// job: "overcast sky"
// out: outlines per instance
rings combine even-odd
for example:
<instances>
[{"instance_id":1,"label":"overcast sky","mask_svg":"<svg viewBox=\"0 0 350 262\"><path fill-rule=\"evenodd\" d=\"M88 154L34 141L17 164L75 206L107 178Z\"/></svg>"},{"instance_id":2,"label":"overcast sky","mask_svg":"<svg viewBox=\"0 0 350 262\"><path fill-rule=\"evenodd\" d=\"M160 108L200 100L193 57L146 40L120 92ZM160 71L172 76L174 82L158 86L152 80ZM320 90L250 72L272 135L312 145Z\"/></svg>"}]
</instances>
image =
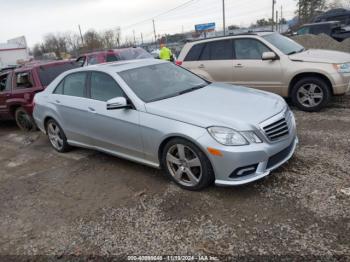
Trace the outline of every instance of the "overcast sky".
<instances>
[{"instance_id":1,"label":"overcast sky","mask_svg":"<svg viewBox=\"0 0 350 262\"><path fill-rule=\"evenodd\" d=\"M158 16L167 11L188 2L188 0L66 0L1 0L0 31L0 42L6 42L7 39L25 35L30 46L42 40L45 34L70 31L78 32L78 24L80 24L83 32L91 28L98 31L115 28L121 26L122 37L131 37L134 29L137 38L139 39L142 32L146 40L152 38L153 30L151 18L155 16L155 21L157 33L162 34L193 30L196 23L216 22L218 28L222 29L222 0L194 0L186 5L171 12ZM272 0L226 0L226 25L234 24L242 26L247 26L258 19L271 16ZM285 18L289 19L293 17L296 7L296 0L276 0L278 9L283 5ZM142 23L138 22L148 20Z\"/></svg>"}]
</instances>

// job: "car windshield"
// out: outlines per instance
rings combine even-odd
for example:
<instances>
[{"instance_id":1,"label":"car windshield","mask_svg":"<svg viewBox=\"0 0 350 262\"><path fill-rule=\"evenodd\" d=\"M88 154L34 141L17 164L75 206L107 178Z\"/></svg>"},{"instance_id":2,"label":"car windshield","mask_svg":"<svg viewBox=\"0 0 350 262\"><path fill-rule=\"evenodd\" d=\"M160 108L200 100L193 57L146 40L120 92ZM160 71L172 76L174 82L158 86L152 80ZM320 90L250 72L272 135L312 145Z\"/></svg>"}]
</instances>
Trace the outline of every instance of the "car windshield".
<instances>
[{"instance_id":1,"label":"car windshield","mask_svg":"<svg viewBox=\"0 0 350 262\"><path fill-rule=\"evenodd\" d=\"M288 55L289 55L301 52L305 50L305 48L301 45L290 39L277 33L272 33L274 34L270 34L263 36L263 38L276 47L285 54Z\"/></svg>"},{"instance_id":2,"label":"car windshield","mask_svg":"<svg viewBox=\"0 0 350 262\"><path fill-rule=\"evenodd\" d=\"M176 96L181 95L185 93L190 92L208 85L208 82L180 67L170 63L161 63L128 70L120 72L119 74L122 78L140 99L146 102L151 102Z\"/></svg>"}]
</instances>

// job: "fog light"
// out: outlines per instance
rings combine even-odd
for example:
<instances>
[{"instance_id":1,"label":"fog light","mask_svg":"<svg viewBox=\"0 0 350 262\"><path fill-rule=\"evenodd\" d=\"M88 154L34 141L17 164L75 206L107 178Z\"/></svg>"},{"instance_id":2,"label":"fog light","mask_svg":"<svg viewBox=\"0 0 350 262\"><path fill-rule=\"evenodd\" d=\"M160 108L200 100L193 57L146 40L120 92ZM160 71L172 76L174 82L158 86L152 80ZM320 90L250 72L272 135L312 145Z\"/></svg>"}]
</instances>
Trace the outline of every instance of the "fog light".
<instances>
[{"instance_id":1,"label":"fog light","mask_svg":"<svg viewBox=\"0 0 350 262\"><path fill-rule=\"evenodd\" d=\"M248 166L239 168L234 171L230 176L230 178L236 178L250 175L256 173L256 172L258 165L259 164L255 164L255 165Z\"/></svg>"}]
</instances>

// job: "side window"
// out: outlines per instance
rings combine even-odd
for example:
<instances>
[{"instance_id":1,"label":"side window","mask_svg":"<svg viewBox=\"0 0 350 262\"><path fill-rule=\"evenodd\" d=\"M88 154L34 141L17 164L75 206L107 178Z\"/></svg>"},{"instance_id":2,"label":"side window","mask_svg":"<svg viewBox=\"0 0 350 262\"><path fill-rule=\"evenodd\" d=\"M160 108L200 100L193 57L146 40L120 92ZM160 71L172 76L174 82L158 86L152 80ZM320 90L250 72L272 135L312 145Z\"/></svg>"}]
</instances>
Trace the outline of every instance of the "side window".
<instances>
[{"instance_id":1,"label":"side window","mask_svg":"<svg viewBox=\"0 0 350 262\"><path fill-rule=\"evenodd\" d=\"M184 60L185 61L198 61L204 46L204 44L197 44L193 46L192 47L186 56Z\"/></svg>"},{"instance_id":2,"label":"side window","mask_svg":"<svg viewBox=\"0 0 350 262\"><path fill-rule=\"evenodd\" d=\"M91 72L91 98L95 100L103 101L107 101L113 98L122 96L125 97L124 93L121 88L114 79L110 76L104 73L95 72Z\"/></svg>"},{"instance_id":3,"label":"side window","mask_svg":"<svg viewBox=\"0 0 350 262\"><path fill-rule=\"evenodd\" d=\"M78 72L80 73L74 73L67 76L64 80L63 93L64 95L80 97L87 97L85 96L86 76L87 74L83 72Z\"/></svg>"},{"instance_id":4,"label":"side window","mask_svg":"<svg viewBox=\"0 0 350 262\"><path fill-rule=\"evenodd\" d=\"M329 31L331 31L330 27L326 25L323 25L319 26L314 26L310 28L310 33L313 34L317 35L323 33L332 33Z\"/></svg>"},{"instance_id":5,"label":"side window","mask_svg":"<svg viewBox=\"0 0 350 262\"><path fill-rule=\"evenodd\" d=\"M304 27L300 28L297 32L297 35L303 35L311 33L310 32L310 28L308 27Z\"/></svg>"},{"instance_id":6,"label":"side window","mask_svg":"<svg viewBox=\"0 0 350 262\"><path fill-rule=\"evenodd\" d=\"M9 82L10 76L9 78L10 74L4 74L0 76L0 92L6 91L8 90L10 86L8 82Z\"/></svg>"},{"instance_id":7,"label":"side window","mask_svg":"<svg viewBox=\"0 0 350 262\"><path fill-rule=\"evenodd\" d=\"M262 55L264 52L268 52L272 51L269 48L259 41L255 39L237 39L234 41L235 51L235 55L236 59L240 60L260 60L262 59Z\"/></svg>"},{"instance_id":8,"label":"side window","mask_svg":"<svg viewBox=\"0 0 350 262\"><path fill-rule=\"evenodd\" d=\"M207 44L206 43L203 49L202 53L199 60L210 60L210 46Z\"/></svg>"},{"instance_id":9,"label":"side window","mask_svg":"<svg viewBox=\"0 0 350 262\"><path fill-rule=\"evenodd\" d=\"M53 93L56 94L63 94L63 91L64 81L63 79L55 89Z\"/></svg>"},{"instance_id":10,"label":"side window","mask_svg":"<svg viewBox=\"0 0 350 262\"><path fill-rule=\"evenodd\" d=\"M15 88L17 89L21 89L30 88L34 86L33 84L33 80L30 72L29 71L27 72L19 72L15 74Z\"/></svg>"},{"instance_id":11,"label":"side window","mask_svg":"<svg viewBox=\"0 0 350 262\"><path fill-rule=\"evenodd\" d=\"M232 60L233 58L233 50L232 41L228 39L229 40L224 40L208 42L205 46L200 58L200 60Z\"/></svg>"},{"instance_id":12,"label":"side window","mask_svg":"<svg viewBox=\"0 0 350 262\"><path fill-rule=\"evenodd\" d=\"M98 57L95 55L91 55L93 56L89 56L88 59L88 65L94 65L100 63L98 61Z\"/></svg>"},{"instance_id":13,"label":"side window","mask_svg":"<svg viewBox=\"0 0 350 262\"><path fill-rule=\"evenodd\" d=\"M232 41L230 40L220 40L222 41L217 41L209 42L208 44L210 47L210 60L232 60L233 58L233 48Z\"/></svg>"},{"instance_id":14,"label":"side window","mask_svg":"<svg viewBox=\"0 0 350 262\"><path fill-rule=\"evenodd\" d=\"M106 62L111 62L118 61L118 59L116 55L114 54L107 54L106 58Z\"/></svg>"},{"instance_id":15,"label":"side window","mask_svg":"<svg viewBox=\"0 0 350 262\"><path fill-rule=\"evenodd\" d=\"M76 62L80 68L81 67L84 66L85 60L86 59L84 56L79 58L76 60Z\"/></svg>"}]
</instances>

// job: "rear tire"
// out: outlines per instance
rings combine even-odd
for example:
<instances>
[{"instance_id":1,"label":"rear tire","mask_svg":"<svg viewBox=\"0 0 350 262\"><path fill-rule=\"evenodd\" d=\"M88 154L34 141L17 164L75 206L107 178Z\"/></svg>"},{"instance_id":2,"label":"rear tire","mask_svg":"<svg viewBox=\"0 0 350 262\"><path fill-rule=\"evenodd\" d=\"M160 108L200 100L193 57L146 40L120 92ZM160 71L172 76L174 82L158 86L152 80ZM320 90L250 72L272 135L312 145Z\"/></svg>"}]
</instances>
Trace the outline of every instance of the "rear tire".
<instances>
[{"instance_id":1,"label":"rear tire","mask_svg":"<svg viewBox=\"0 0 350 262\"><path fill-rule=\"evenodd\" d=\"M321 78L315 77L305 77L300 80L293 86L291 96L293 104L301 110L309 112L315 112L319 111L326 106L329 102L331 98L331 93L330 88L331 88L327 82Z\"/></svg>"},{"instance_id":2,"label":"rear tire","mask_svg":"<svg viewBox=\"0 0 350 262\"><path fill-rule=\"evenodd\" d=\"M193 191L198 191L207 187L213 183L215 179L214 172L210 162L206 155L193 143L181 138L174 138L167 143L164 148L162 153L161 160L162 167L166 172L169 178L182 188Z\"/></svg>"},{"instance_id":3,"label":"rear tire","mask_svg":"<svg viewBox=\"0 0 350 262\"><path fill-rule=\"evenodd\" d=\"M47 122L46 127L46 131L50 142L53 148L57 151L61 153L63 153L68 152L71 148L67 141L66 135L65 134L63 130L60 126L55 120L51 119Z\"/></svg>"},{"instance_id":4,"label":"rear tire","mask_svg":"<svg viewBox=\"0 0 350 262\"><path fill-rule=\"evenodd\" d=\"M15 119L18 127L22 130L28 132L37 130L37 128L34 120L32 116L28 114L26 110L24 108L20 107L15 111Z\"/></svg>"}]
</instances>

